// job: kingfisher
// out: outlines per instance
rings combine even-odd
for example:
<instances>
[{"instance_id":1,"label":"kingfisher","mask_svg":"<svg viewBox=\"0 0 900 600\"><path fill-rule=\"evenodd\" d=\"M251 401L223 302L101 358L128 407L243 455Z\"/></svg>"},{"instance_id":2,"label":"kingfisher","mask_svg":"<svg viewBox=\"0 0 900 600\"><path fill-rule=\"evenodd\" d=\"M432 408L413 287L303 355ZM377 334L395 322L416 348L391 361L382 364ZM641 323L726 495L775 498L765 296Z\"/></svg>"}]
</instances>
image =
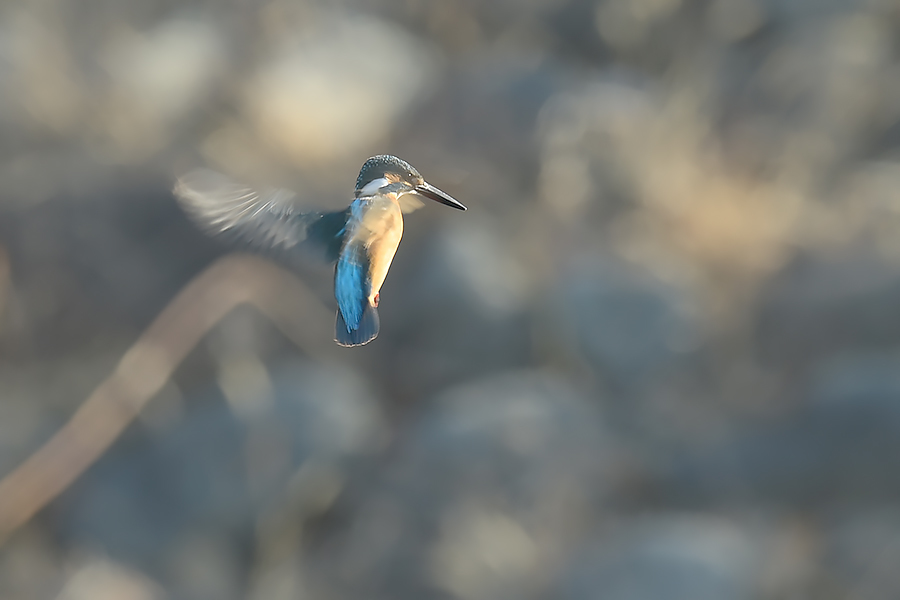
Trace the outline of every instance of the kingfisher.
<instances>
[{"instance_id":1,"label":"kingfisher","mask_svg":"<svg viewBox=\"0 0 900 600\"><path fill-rule=\"evenodd\" d=\"M197 169L178 179L173 191L184 210L198 225L212 234L231 233L261 250L291 251L311 248L334 265L334 294L337 304L335 324L335 341L339 346L351 347L367 344L378 335L380 327L378 311L380 292L403 234L403 215L424 206L424 198L464 211L466 207L448 194L426 182L419 172L408 163L392 155L377 155L366 160L357 177L353 201L346 209L334 212L304 211L296 204L296 193L283 189L255 190L234 181L222 174L208 169Z\"/></svg>"}]
</instances>

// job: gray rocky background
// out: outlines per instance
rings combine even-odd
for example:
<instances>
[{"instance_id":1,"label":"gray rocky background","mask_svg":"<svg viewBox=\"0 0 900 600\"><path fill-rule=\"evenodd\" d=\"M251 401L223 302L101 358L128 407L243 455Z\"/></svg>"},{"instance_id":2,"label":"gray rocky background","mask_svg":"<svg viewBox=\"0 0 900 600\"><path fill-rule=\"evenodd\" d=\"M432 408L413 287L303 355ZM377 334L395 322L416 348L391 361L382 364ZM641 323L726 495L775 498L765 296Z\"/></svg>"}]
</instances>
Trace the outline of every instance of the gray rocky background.
<instances>
[{"instance_id":1,"label":"gray rocky background","mask_svg":"<svg viewBox=\"0 0 900 600\"><path fill-rule=\"evenodd\" d=\"M19 0L0 5L0 473L9 472L62 425L178 290L231 246L205 237L181 213L169 191L175 175L204 164L245 180L291 187L310 205L346 206L359 165L372 153L397 153L470 208L465 214L431 205L407 218L405 236L382 294L382 335L372 344L322 362L331 340L300 350L252 307L234 310L197 346L145 412L84 476L0 548L0 597L8 600L467 599L528 600L871 600L900 598L900 9L898 0L199 0ZM302 278L323 304L315 319L332 311L329 270L304 266Z\"/></svg>"}]
</instances>

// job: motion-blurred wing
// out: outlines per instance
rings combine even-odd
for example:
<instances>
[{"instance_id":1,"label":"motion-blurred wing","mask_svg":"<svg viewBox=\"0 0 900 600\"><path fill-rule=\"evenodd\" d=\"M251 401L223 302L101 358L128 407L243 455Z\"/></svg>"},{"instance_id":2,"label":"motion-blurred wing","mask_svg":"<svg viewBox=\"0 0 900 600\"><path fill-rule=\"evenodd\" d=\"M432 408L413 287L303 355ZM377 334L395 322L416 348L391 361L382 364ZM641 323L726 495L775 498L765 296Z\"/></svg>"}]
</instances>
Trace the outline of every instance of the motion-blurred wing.
<instances>
[{"instance_id":1,"label":"motion-blurred wing","mask_svg":"<svg viewBox=\"0 0 900 600\"><path fill-rule=\"evenodd\" d=\"M347 210L328 213L315 211L301 212L295 204L296 194L288 190L278 189L257 191L235 182L224 175L208 169L199 169L190 172L177 181L174 192L184 210L200 227L213 234L229 232L254 245L264 249L289 250L302 246L323 252L328 260L336 260L348 214Z\"/></svg>"}]
</instances>

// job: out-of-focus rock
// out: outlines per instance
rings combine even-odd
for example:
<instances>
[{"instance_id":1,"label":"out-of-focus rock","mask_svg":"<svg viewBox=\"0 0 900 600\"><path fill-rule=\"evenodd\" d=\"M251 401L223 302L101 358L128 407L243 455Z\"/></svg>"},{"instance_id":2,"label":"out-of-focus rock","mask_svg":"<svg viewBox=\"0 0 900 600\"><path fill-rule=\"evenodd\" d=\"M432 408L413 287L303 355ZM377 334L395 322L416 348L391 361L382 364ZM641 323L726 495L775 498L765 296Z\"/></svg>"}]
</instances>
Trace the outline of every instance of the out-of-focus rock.
<instances>
[{"instance_id":1,"label":"out-of-focus rock","mask_svg":"<svg viewBox=\"0 0 900 600\"><path fill-rule=\"evenodd\" d=\"M705 516L670 516L663 515L620 525L599 541L596 548L588 551L579 559L564 580L560 597L569 600L631 600L655 598L674 600L748 600L755 597L753 583L758 567L757 549L748 534L727 521Z\"/></svg>"},{"instance_id":2,"label":"out-of-focus rock","mask_svg":"<svg viewBox=\"0 0 900 600\"><path fill-rule=\"evenodd\" d=\"M637 391L650 388L681 362L700 341L700 326L691 310L692 303L683 291L636 266L609 257L593 256L574 259L561 275L552 297L553 318L560 330L555 345L573 349L582 356L614 387L623 391Z\"/></svg>"},{"instance_id":3,"label":"out-of-focus rock","mask_svg":"<svg viewBox=\"0 0 900 600\"><path fill-rule=\"evenodd\" d=\"M679 10L682 4L680 0L656 0L652 2L640 2L636 3L625 0L607 0L597 3L595 18L597 30L604 41L617 50L628 50L643 44L651 33L655 25L666 20Z\"/></svg>"},{"instance_id":4,"label":"out-of-focus rock","mask_svg":"<svg viewBox=\"0 0 900 600\"><path fill-rule=\"evenodd\" d=\"M7 128L15 130L27 123L36 131L61 135L76 133L83 123L89 92L85 80L69 50L72 41L61 19L49 19L38 10L18 6L5 8L3 24L0 28L0 51L4 59L0 68L0 96L4 101L0 103L0 119Z\"/></svg>"},{"instance_id":5,"label":"out-of-focus rock","mask_svg":"<svg viewBox=\"0 0 900 600\"><path fill-rule=\"evenodd\" d=\"M514 313L523 309L526 303L530 279L525 264L510 252L509 247L496 238L497 233L485 221L464 224L458 222L445 226L440 240L443 244L446 266L452 273L462 293L469 295L472 304L491 316Z\"/></svg>"},{"instance_id":6,"label":"out-of-focus rock","mask_svg":"<svg viewBox=\"0 0 900 600\"><path fill-rule=\"evenodd\" d=\"M142 574L108 560L95 559L75 570L56 600L160 600L166 596L160 586Z\"/></svg>"},{"instance_id":7,"label":"out-of-focus rock","mask_svg":"<svg viewBox=\"0 0 900 600\"><path fill-rule=\"evenodd\" d=\"M611 251L697 291L696 301L715 327L727 326L746 306L746 296L740 291L753 286L779 266L787 256L805 199L791 181L765 180L750 185L727 164L711 136L712 125L703 107L708 100L696 87L660 87L656 82L627 69L604 73L551 97L543 110L540 123L541 146L540 195L553 219L561 221L582 245L603 240Z\"/></svg>"},{"instance_id":8,"label":"out-of-focus rock","mask_svg":"<svg viewBox=\"0 0 900 600\"><path fill-rule=\"evenodd\" d=\"M260 515L290 494L292 478L302 477L304 498L319 499L319 510L326 508L340 490L347 469L379 449L384 440L383 422L371 394L358 376L345 370L292 362L272 371L264 409L237 418L222 399L188 398L183 420L149 437L132 435L115 446L116 451L104 458L66 494L66 502L57 515L59 527L69 538L98 547L123 560L136 561L163 575L161 579L205 597L218 597L241 579L239 557L241 540L252 531ZM304 476L315 462L317 477Z\"/></svg>"},{"instance_id":9,"label":"out-of-focus rock","mask_svg":"<svg viewBox=\"0 0 900 600\"><path fill-rule=\"evenodd\" d=\"M725 504L768 506L791 506L797 509L818 510L835 507L864 506L889 502L900 493L900 482L892 475L900 469L900 377L897 370L898 356L852 356L826 363L813 377L807 403L787 416L767 424L758 423L733 432L723 441L706 444L687 453L670 456L662 482L666 495L694 505Z\"/></svg>"},{"instance_id":10,"label":"out-of-focus rock","mask_svg":"<svg viewBox=\"0 0 900 600\"><path fill-rule=\"evenodd\" d=\"M823 577L833 589L839 589L847 596L858 598L889 598L900 594L900 583L896 575L896 566L900 560L900 513L893 505L878 509L872 509L844 514L829 523L821 567Z\"/></svg>"},{"instance_id":11,"label":"out-of-focus rock","mask_svg":"<svg viewBox=\"0 0 900 600\"><path fill-rule=\"evenodd\" d=\"M14 271L15 296L20 306L23 331L20 335L39 347L51 346L57 352L73 343L73 338L82 340L107 333L107 339L134 335L133 328L151 321L181 287L222 249L212 240L205 239L187 220L179 210L169 191L170 182L158 177L139 176L135 178L122 177L92 190L65 194L23 210L12 211L0 220L0 234L5 238Z\"/></svg>"},{"instance_id":12,"label":"out-of-focus rock","mask_svg":"<svg viewBox=\"0 0 900 600\"><path fill-rule=\"evenodd\" d=\"M71 573L65 573L63 565L65 560L63 554L57 550L54 543L46 535L32 530L21 532L6 543L0 552L0 595L5 598L15 599L42 598L53 598L60 592Z\"/></svg>"},{"instance_id":13,"label":"out-of-focus rock","mask_svg":"<svg viewBox=\"0 0 900 600\"><path fill-rule=\"evenodd\" d=\"M240 548L228 531L214 530L198 531L194 530L182 533L168 554L161 569L169 588L167 592L170 597L182 598L218 600L239 600L242 578Z\"/></svg>"},{"instance_id":14,"label":"out-of-focus rock","mask_svg":"<svg viewBox=\"0 0 900 600\"><path fill-rule=\"evenodd\" d=\"M711 29L716 36L725 41L734 42L744 39L757 32L761 26L765 23L766 13L764 2L757 0L715 0L710 6L707 16L707 21Z\"/></svg>"},{"instance_id":15,"label":"out-of-focus rock","mask_svg":"<svg viewBox=\"0 0 900 600\"><path fill-rule=\"evenodd\" d=\"M436 594L439 590L455 598L538 598L554 575L562 552L581 535L581 529L595 518L597 504L607 491L607 479L616 451L594 407L552 375L523 371L508 373L448 390L433 401L400 442L393 465L365 498L344 531L335 538L340 541L316 556L315 570L325 569L377 599Z\"/></svg>"},{"instance_id":16,"label":"out-of-focus rock","mask_svg":"<svg viewBox=\"0 0 900 600\"><path fill-rule=\"evenodd\" d=\"M185 116L207 100L214 84L221 75L226 61L225 46L220 33L210 20L193 17L175 17L163 21L147 32L122 30L112 37L100 58L110 78L109 94L97 116L94 147L105 159L115 162L144 159L165 146L176 133Z\"/></svg>"},{"instance_id":17,"label":"out-of-focus rock","mask_svg":"<svg viewBox=\"0 0 900 600\"><path fill-rule=\"evenodd\" d=\"M895 263L873 255L854 253L829 258L806 254L797 257L762 289L756 312L754 332L760 358L768 365L790 364L797 370L833 355L857 351L875 351L895 345L900 339L900 314L896 309L900 300L900 269Z\"/></svg>"},{"instance_id":18,"label":"out-of-focus rock","mask_svg":"<svg viewBox=\"0 0 900 600\"><path fill-rule=\"evenodd\" d=\"M405 111L424 92L431 81L436 62L423 43L392 24L375 18L358 15L328 15L305 24L297 37L286 41L271 59L262 65L256 75L245 88L245 110L262 138L274 148L298 164L325 163L362 153L385 139L394 126L401 124Z\"/></svg>"}]
</instances>

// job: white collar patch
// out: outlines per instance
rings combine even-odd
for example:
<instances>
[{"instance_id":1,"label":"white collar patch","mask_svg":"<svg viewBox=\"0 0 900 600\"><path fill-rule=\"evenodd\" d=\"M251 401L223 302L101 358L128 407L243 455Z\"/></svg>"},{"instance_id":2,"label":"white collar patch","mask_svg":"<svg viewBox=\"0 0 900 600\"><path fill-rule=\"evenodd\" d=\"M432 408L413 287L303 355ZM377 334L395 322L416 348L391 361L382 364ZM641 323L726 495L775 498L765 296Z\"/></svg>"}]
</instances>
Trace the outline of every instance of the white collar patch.
<instances>
[{"instance_id":1,"label":"white collar patch","mask_svg":"<svg viewBox=\"0 0 900 600\"><path fill-rule=\"evenodd\" d=\"M375 195L383 187L392 183L386 178L380 178L372 181L359 190L357 194L359 197Z\"/></svg>"}]
</instances>

